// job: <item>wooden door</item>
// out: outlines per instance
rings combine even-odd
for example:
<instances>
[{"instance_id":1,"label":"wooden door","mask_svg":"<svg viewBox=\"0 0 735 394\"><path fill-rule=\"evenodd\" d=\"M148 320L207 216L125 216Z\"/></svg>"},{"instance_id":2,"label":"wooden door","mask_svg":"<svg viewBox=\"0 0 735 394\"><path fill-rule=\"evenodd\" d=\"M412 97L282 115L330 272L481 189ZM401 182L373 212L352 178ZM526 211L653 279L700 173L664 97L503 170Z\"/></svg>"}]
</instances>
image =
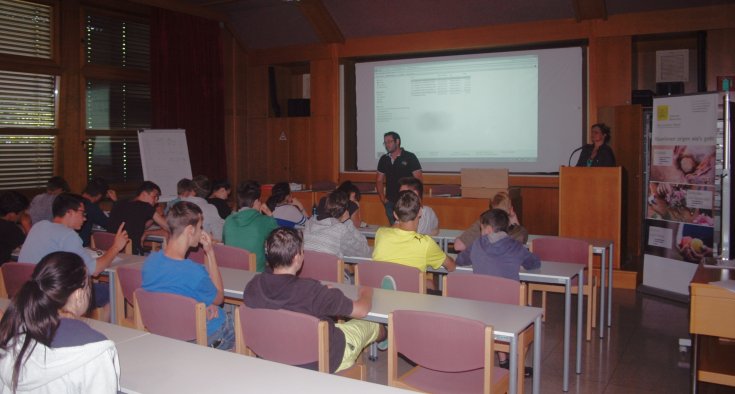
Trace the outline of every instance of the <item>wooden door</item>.
<instances>
[{"instance_id":1,"label":"wooden door","mask_svg":"<svg viewBox=\"0 0 735 394\"><path fill-rule=\"evenodd\" d=\"M267 124L268 129L267 138L267 163L268 183L274 183L284 181L289 181L289 150L288 125L287 118L268 118Z\"/></svg>"}]
</instances>

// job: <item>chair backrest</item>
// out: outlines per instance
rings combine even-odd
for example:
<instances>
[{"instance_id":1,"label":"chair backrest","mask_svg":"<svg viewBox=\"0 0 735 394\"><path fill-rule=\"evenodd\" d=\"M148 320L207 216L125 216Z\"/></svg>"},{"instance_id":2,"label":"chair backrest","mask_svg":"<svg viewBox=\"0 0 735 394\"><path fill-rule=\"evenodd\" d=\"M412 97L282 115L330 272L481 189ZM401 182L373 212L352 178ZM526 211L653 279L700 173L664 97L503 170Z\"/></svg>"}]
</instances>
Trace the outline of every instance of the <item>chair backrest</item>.
<instances>
[{"instance_id":1,"label":"chair backrest","mask_svg":"<svg viewBox=\"0 0 735 394\"><path fill-rule=\"evenodd\" d=\"M263 359L290 365L301 365L319 361L319 371L329 372L329 358L327 324L312 316L287 310L261 309L250 308L243 304L236 310L235 328L236 332L236 348L239 353L248 354L248 349Z\"/></svg>"},{"instance_id":2,"label":"chair backrest","mask_svg":"<svg viewBox=\"0 0 735 394\"><path fill-rule=\"evenodd\" d=\"M105 251L109 250L113 246L115 237L116 234L108 232L100 231L93 231L91 241L91 246L96 249ZM124 253L128 254L132 254L132 244L129 240L124 249Z\"/></svg>"},{"instance_id":3,"label":"chair backrest","mask_svg":"<svg viewBox=\"0 0 735 394\"><path fill-rule=\"evenodd\" d=\"M305 250L304 253L304 261L299 274L300 277L342 283L344 276L344 265L343 261L334 255L327 253Z\"/></svg>"},{"instance_id":4,"label":"chair backrest","mask_svg":"<svg viewBox=\"0 0 735 394\"><path fill-rule=\"evenodd\" d=\"M124 298L124 300L132 305L134 298L134 291L142 287L142 273L141 266L123 266L118 267L116 270L116 278L119 282L119 287Z\"/></svg>"},{"instance_id":5,"label":"chair backrest","mask_svg":"<svg viewBox=\"0 0 735 394\"><path fill-rule=\"evenodd\" d=\"M396 283L397 289L395 290L410 292L425 293L426 282L425 277L425 273L417 268L395 263L380 262L374 261L366 261L357 265L355 269L355 284L358 286L365 286L379 288L384 277L388 275L392 276Z\"/></svg>"},{"instance_id":6,"label":"chair backrest","mask_svg":"<svg viewBox=\"0 0 735 394\"><path fill-rule=\"evenodd\" d=\"M194 249L190 249L187 255L187 258L197 263L204 264L205 260L205 254L203 249L201 246Z\"/></svg>"},{"instance_id":7,"label":"chair backrest","mask_svg":"<svg viewBox=\"0 0 735 394\"><path fill-rule=\"evenodd\" d=\"M570 263L583 264L590 264L592 257L592 247L590 243L586 241L577 239L557 237L545 237L541 238L532 239L530 248L532 252L536 254L541 260Z\"/></svg>"},{"instance_id":8,"label":"chair backrest","mask_svg":"<svg viewBox=\"0 0 735 394\"><path fill-rule=\"evenodd\" d=\"M437 371L450 372L461 372L479 369L491 364L489 359L492 351L492 327L475 320L431 312L426 312L403 310L396 310L389 315L389 328L392 333L389 343L393 344L396 350L418 365ZM454 333L455 335L437 335L437 333Z\"/></svg>"},{"instance_id":9,"label":"chair backrest","mask_svg":"<svg viewBox=\"0 0 735 394\"><path fill-rule=\"evenodd\" d=\"M15 262L6 262L0 268L2 275L2 280L6 293L4 296L7 298L12 298L31 277L36 264Z\"/></svg>"},{"instance_id":10,"label":"chair backrest","mask_svg":"<svg viewBox=\"0 0 735 394\"><path fill-rule=\"evenodd\" d=\"M213 245L213 247L218 266L220 267L238 269L252 271L256 271L256 255L244 249L218 243Z\"/></svg>"},{"instance_id":11,"label":"chair backrest","mask_svg":"<svg viewBox=\"0 0 735 394\"><path fill-rule=\"evenodd\" d=\"M176 339L188 341L194 340L201 345L207 345L205 304L197 303L194 299L170 293L150 292L140 288L134 291L135 320L136 328L141 329L146 329L152 333Z\"/></svg>"},{"instance_id":12,"label":"chair backrest","mask_svg":"<svg viewBox=\"0 0 735 394\"><path fill-rule=\"evenodd\" d=\"M500 303L514 305L525 305L525 286L517 281L497 276L463 273L451 273L443 277L443 295L445 296Z\"/></svg>"}]
</instances>

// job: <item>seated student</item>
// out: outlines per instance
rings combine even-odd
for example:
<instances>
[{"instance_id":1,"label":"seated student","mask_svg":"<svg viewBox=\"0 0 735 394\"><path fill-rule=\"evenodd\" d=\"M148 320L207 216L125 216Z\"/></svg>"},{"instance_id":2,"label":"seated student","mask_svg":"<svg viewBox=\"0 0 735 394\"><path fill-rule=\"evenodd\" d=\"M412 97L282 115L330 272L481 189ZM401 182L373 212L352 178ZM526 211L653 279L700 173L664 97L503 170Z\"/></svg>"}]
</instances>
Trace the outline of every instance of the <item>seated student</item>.
<instances>
[{"instance_id":1,"label":"seated student","mask_svg":"<svg viewBox=\"0 0 735 394\"><path fill-rule=\"evenodd\" d=\"M210 189L211 185L209 180L206 176L198 175L192 180L194 187L194 196L190 196L181 198L181 201L187 201L195 204L203 211L203 229L211 235L215 240L222 241L222 232L224 221L219 215L217 208L206 200L210 193Z\"/></svg>"},{"instance_id":2,"label":"seated student","mask_svg":"<svg viewBox=\"0 0 735 394\"><path fill-rule=\"evenodd\" d=\"M462 266L472 265L474 273L497 276L518 281L520 267L527 269L535 269L540 267L540 259L522 244L508 235L507 231L510 223L509 216L504 210L496 208L485 212L480 216L481 228L481 236L464 251L457 256L456 264Z\"/></svg>"},{"instance_id":3,"label":"seated student","mask_svg":"<svg viewBox=\"0 0 735 394\"><path fill-rule=\"evenodd\" d=\"M245 287L243 298L245 305L251 308L282 309L311 315L327 322L329 326L329 372L334 373L352 366L361 352L367 345L384 336L384 332L377 323L359 320L368 314L372 306L372 288L361 286L358 290L358 299L354 301L347 297L338 289L328 287L315 280L297 277L297 273L301 268L304 258L302 237L299 230L285 228L278 228L269 234L266 244L266 253L268 265L272 272L264 272L255 276ZM350 317L355 318L345 323L334 323L334 317ZM301 366L316 370L317 362Z\"/></svg>"},{"instance_id":4,"label":"seated student","mask_svg":"<svg viewBox=\"0 0 735 394\"><path fill-rule=\"evenodd\" d=\"M507 233L510 237L525 245L528 240L528 232L519 222L512 205L511 199L507 192L499 192L490 200L490 210L495 208L503 210L508 214L510 222ZM455 251L460 252L464 250L481 236L481 224L479 220L474 223L458 237L454 240L454 247Z\"/></svg>"},{"instance_id":5,"label":"seated student","mask_svg":"<svg viewBox=\"0 0 735 394\"><path fill-rule=\"evenodd\" d=\"M272 215L279 225L286 227L303 226L308 218L305 213L302 203L297 199L292 197L289 184L285 182L275 183L272 189L271 195L266 202L267 207L272 213Z\"/></svg>"},{"instance_id":6,"label":"seated student","mask_svg":"<svg viewBox=\"0 0 735 394\"><path fill-rule=\"evenodd\" d=\"M456 265L463 266L472 265L474 273L496 276L518 281L520 267L530 270L541 267L539 258L518 241L510 237L507 233L510 221L509 216L505 210L496 208L485 212L480 216L481 228L481 236L457 257ZM499 365L504 368L509 368L507 353L499 352ZM525 368L525 377L532 377L533 370L530 366Z\"/></svg>"},{"instance_id":7,"label":"seated student","mask_svg":"<svg viewBox=\"0 0 735 394\"><path fill-rule=\"evenodd\" d=\"M362 223L359 202L361 198L361 193L358 187L350 181L346 181L341 184L335 189L345 192L349 197L347 209L349 213L349 218L354 226L359 229ZM322 215L327 215L325 212L326 195L320 199L317 208L317 214Z\"/></svg>"},{"instance_id":8,"label":"seated student","mask_svg":"<svg viewBox=\"0 0 735 394\"><path fill-rule=\"evenodd\" d=\"M30 221L28 217L25 213L29 205L28 199L23 195L15 191L4 191L0 193L0 265L10 260L11 255L14 250L23 244L27 233L30 229Z\"/></svg>"},{"instance_id":9,"label":"seated student","mask_svg":"<svg viewBox=\"0 0 735 394\"><path fill-rule=\"evenodd\" d=\"M154 183L149 181L145 181L138 187L135 199L124 201L120 201L115 204L111 210L108 225L108 231L117 228L123 223L131 239L133 254L142 255L144 251L142 245L146 230L154 222L162 228L157 232L163 236L169 231L165 220L163 216L156 212L156 206L162 190Z\"/></svg>"},{"instance_id":10,"label":"seated student","mask_svg":"<svg viewBox=\"0 0 735 394\"><path fill-rule=\"evenodd\" d=\"M104 197L110 198L113 202L117 202L117 195L114 190L110 190L107 182L103 178L95 177L89 181L82 193L83 200L86 212L87 219L78 233L85 247L89 247L91 243L91 237L94 224L108 231L109 218L102 210L98 204Z\"/></svg>"},{"instance_id":11,"label":"seated student","mask_svg":"<svg viewBox=\"0 0 735 394\"><path fill-rule=\"evenodd\" d=\"M216 207L220 216L224 220L232 213L232 209L230 205L229 198L231 191L231 185L229 181L225 180L220 180L212 184L212 191L208 199L208 202Z\"/></svg>"},{"instance_id":12,"label":"seated student","mask_svg":"<svg viewBox=\"0 0 735 394\"><path fill-rule=\"evenodd\" d=\"M142 286L146 291L170 293L192 298L207 305L207 338L208 346L229 351L234 345L234 329L232 317L219 306L224 300L222 280L213 249L211 236L203 230L203 214L197 205L186 201L181 201L173 206L166 217L171 232L168 242L162 251L153 252L146 258L142 271ZM196 247L201 244L206 256L203 266L185 257L190 247Z\"/></svg>"},{"instance_id":13,"label":"seated student","mask_svg":"<svg viewBox=\"0 0 735 394\"><path fill-rule=\"evenodd\" d=\"M86 213L82 197L74 194L63 193L55 198L52 209L54 217L52 222L43 220L32 227L21 249L18 262L38 263L43 257L52 252L61 251L74 253L80 256L86 265L89 275L96 276L109 267L113 260L124 247L128 241L128 235L124 228L125 222L119 225L114 239L113 246L96 259L92 257L87 249L83 248L81 239L76 232L82 225L85 220ZM94 283L95 307L105 307L103 319L104 321L109 311L109 285L104 283Z\"/></svg>"},{"instance_id":14,"label":"seated student","mask_svg":"<svg viewBox=\"0 0 735 394\"><path fill-rule=\"evenodd\" d=\"M422 213L419 222L417 231L419 234L436 235L439 233L439 221L435 212L429 207L423 204L423 183L419 179L412 177L406 177L399 179L400 191L409 190L417 194L422 204Z\"/></svg>"},{"instance_id":15,"label":"seated student","mask_svg":"<svg viewBox=\"0 0 735 394\"><path fill-rule=\"evenodd\" d=\"M448 271L454 271L455 263L453 259L445 254L435 241L430 236L416 233L421 214L421 205L419 197L415 192L405 190L400 192L394 207L394 216L396 220L394 227L380 227L376 234L372 258L376 261L391 262L415 267L425 272L428 267L437 269L443 265Z\"/></svg>"},{"instance_id":16,"label":"seated student","mask_svg":"<svg viewBox=\"0 0 735 394\"><path fill-rule=\"evenodd\" d=\"M181 178L177 183L177 198L171 200L166 203L164 210L164 214L168 214L168 212L172 206L179 202L182 198L195 196L195 187L194 183L191 179L185 178Z\"/></svg>"},{"instance_id":17,"label":"seated student","mask_svg":"<svg viewBox=\"0 0 735 394\"><path fill-rule=\"evenodd\" d=\"M115 344L99 332L93 329L80 319L87 311L90 299L90 283L84 262L78 255L66 252L54 252L44 257L34 269L31 279L23 285L5 312L0 323L0 392L37 393L117 393L120 388L119 383L120 370Z\"/></svg>"},{"instance_id":18,"label":"seated student","mask_svg":"<svg viewBox=\"0 0 735 394\"><path fill-rule=\"evenodd\" d=\"M260 184L254 181L244 181L238 187L237 194L239 211L229 216L225 221L223 232L223 241L227 245L244 249L256 254L257 271L262 272L265 268L265 258L264 247L266 238L271 231L278 227L275 219L261 213L262 204L260 200L261 192Z\"/></svg>"},{"instance_id":19,"label":"seated student","mask_svg":"<svg viewBox=\"0 0 735 394\"><path fill-rule=\"evenodd\" d=\"M304 248L308 250L327 253L341 257L348 256L369 257L371 253L366 237L362 234L352 225L347 208L349 200L347 194L339 190L335 190L326 196L324 212L310 218L307 222L303 233L304 241Z\"/></svg>"},{"instance_id":20,"label":"seated student","mask_svg":"<svg viewBox=\"0 0 735 394\"><path fill-rule=\"evenodd\" d=\"M46 192L35 196L31 201L29 209L29 213L32 225L42 220L52 220L53 216L52 211L52 204L55 197L61 193L70 191L68 183L61 176L54 176L47 181L46 188Z\"/></svg>"}]
</instances>

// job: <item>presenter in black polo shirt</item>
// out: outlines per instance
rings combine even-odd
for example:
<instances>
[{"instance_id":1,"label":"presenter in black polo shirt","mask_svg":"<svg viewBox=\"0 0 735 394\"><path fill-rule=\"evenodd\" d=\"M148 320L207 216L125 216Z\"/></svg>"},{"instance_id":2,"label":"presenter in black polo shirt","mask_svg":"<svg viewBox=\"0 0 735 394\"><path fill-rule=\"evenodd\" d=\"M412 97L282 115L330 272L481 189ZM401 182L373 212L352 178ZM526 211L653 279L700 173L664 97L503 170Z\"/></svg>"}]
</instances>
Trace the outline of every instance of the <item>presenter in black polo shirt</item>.
<instances>
[{"instance_id":1,"label":"presenter in black polo shirt","mask_svg":"<svg viewBox=\"0 0 735 394\"><path fill-rule=\"evenodd\" d=\"M380 199L384 206L387 217L391 225L394 224L393 207L398 195L399 189L399 179L406 177L413 177L422 180L422 173L421 166L416 156L412 153L401 148L401 140L399 134L393 131L390 131L384 134L384 145L387 153L380 158L377 170L376 187ZM385 192L383 188L385 182Z\"/></svg>"}]
</instances>

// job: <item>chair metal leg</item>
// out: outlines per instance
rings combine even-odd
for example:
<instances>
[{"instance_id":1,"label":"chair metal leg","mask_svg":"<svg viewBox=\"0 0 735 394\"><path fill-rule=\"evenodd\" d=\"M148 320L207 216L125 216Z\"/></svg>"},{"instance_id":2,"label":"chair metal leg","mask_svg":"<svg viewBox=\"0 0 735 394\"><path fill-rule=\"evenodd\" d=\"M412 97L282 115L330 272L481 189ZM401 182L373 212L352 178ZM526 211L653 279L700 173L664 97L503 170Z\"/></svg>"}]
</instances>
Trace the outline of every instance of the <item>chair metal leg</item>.
<instances>
[{"instance_id":1,"label":"chair metal leg","mask_svg":"<svg viewBox=\"0 0 735 394\"><path fill-rule=\"evenodd\" d=\"M374 342L370 344L368 357L370 361L377 361L378 357L378 351L377 344L378 343Z\"/></svg>"}]
</instances>

